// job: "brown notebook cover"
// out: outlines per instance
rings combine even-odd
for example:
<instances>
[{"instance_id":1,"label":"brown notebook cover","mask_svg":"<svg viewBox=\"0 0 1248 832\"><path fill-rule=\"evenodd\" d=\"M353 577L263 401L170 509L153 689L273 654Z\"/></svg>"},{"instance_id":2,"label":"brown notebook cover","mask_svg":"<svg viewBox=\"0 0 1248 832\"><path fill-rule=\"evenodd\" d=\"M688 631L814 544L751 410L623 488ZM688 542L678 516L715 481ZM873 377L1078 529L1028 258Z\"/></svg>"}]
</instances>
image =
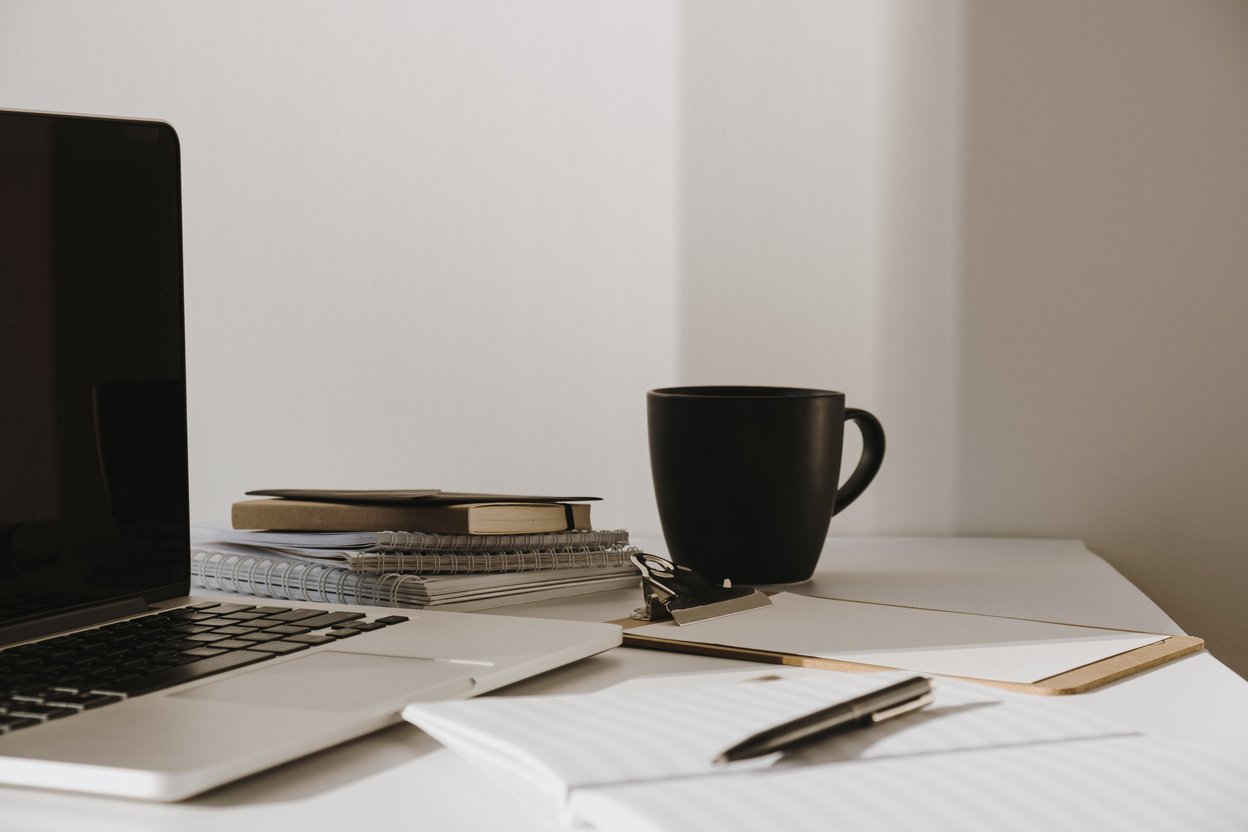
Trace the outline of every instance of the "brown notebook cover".
<instances>
[{"instance_id":1,"label":"brown notebook cover","mask_svg":"<svg viewBox=\"0 0 1248 832\"><path fill-rule=\"evenodd\" d=\"M448 505L474 503L558 503L596 501L601 498L585 496L561 496L517 495L444 491L437 489L363 490L300 489L264 489L245 492L250 496L275 497L314 502L408 505L414 503L425 505Z\"/></svg>"},{"instance_id":2,"label":"brown notebook cover","mask_svg":"<svg viewBox=\"0 0 1248 832\"><path fill-rule=\"evenodd\" d=\"M395 504L354 504L304 501L288 499L263 499L235 502L232 508L233 528L297 531L403 531L448 534L515 534L563 531L570 529L590 530L590 506L585 504L541 503L498 503L445 505Z\"/></svg>"}]
</instances>

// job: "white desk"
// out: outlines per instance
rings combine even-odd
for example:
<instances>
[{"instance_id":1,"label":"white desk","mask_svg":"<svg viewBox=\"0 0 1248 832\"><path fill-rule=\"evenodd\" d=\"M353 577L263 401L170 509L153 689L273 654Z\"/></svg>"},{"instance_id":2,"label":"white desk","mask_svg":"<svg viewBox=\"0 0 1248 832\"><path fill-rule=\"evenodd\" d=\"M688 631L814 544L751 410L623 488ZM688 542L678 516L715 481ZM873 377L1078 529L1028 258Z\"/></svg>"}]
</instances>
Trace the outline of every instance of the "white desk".
<instances>
[{"instance_id":1,"label":"white desk","mask_svg":"<svg viewBox=\"0 0 1248 832\"><path fill-rule=\"evenodd\" d=\"M553 829L412 726L400 725L176 805L154 805L65 794L0 788L0 830L94 830L244 831L254 829L301 832L411 828L434 830L548 830ZM829 541L815 580L802 590L829 596L1171 633L1181 632L1163 612L1097 556L1071 541L1007 541L984 539L841 539ZM1207 653L1188 657L1086 694L1058 699L1064 706L1092 710L1146 733L1181 738L1209 745L1248 762L1248 684ZM743 662L621 648L506 689L505 694L591 691L640 675L748 666ZM624 617L639 603L637 591L621 591L499 609L497 613L598 621Z\"/></svg>"}]
</instances>

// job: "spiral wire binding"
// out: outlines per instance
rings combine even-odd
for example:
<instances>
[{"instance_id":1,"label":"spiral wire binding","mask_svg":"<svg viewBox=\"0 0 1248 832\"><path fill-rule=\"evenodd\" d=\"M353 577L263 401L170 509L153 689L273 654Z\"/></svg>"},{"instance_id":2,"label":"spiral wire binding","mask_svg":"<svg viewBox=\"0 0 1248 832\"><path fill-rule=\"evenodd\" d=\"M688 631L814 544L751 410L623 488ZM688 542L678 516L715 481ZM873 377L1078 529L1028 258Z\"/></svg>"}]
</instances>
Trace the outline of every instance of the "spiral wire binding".
<instances>
[{"instance_id":1,"label":"spiral wire binding","mask_svg":"<svg viewBox=\"0 0 1248 832\"><path fill-rule=\"evenodd\" d=\"M428 591L419 577L414 575L358 575L340 567L295 561L285 561L275 558L196 550L192 555L191 572L198 585L210 590L256 595L293 601L396 606L416 606L429 603Z\"/></svg>"},{"instance_id":2,"label":"spiral wire binding","mask_svg":"<svg viewBox=\"0 0 1248 832\"><path fill-rule=\"evenodd\" d=\"M405 551L353 552L345 553L348 567L359 572L408 572L446 574L471 574L501 572L532 571L567 568L609 568L627 566L637 547L616 545L608 548L594 548L586 545L560 550L544 550L539 548L511 551L475 551L427 552Z\"/></svg>"},{"instance_id":3,"label":"spiral wire binding","mask_svg":"<svg viewBox=\"0 0 1248 832\"><path fill-rule=\"evenodd\" d=\"M427 607L434 601L423 577L412 574L395 574L356 573L338 564L324 564L264 555L246 555L195 549L191 557L191 575L195 583L205 589L293 601L409 607Z\"/></svg>"},{"instance_id":4,"label":"spiral wire binding","mask_svg":"<svg viewBox=\"0 0 1248 832\"><path fill-rule=\"evenodd\" d=\"M399 531L380 531L376 537L376 549L384 551L436 552L449 551L478 552L520 552L539 551L548 552L570 550L581 548L602 549L629 544L627 530L572 530L558 532L490 535L468 534L445 534Z\"/></svg>"}]
</instances>

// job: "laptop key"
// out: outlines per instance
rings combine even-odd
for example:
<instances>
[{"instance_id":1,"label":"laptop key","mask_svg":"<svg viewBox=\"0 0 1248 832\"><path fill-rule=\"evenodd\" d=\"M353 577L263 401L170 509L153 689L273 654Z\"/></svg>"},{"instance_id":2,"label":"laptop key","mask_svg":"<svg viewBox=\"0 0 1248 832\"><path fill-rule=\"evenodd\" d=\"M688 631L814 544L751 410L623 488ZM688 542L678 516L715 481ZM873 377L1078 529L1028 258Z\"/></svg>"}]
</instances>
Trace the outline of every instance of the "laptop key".
<instances>
[{"instance_id":1,"label":"laptop key","mask_svg":"<svg viewBox=\"0 0 1248 832\"><path fill-rule=\"evenodd\" d=\"M406 622L410 620L408 617L399 615L391 615L375 619L375 623L386 625L398 624Z\"/></svg>"},{"instance_id":2,"label":"laptop key","mask_svg":"<svg viewBox=\"0 0 1248 832\"><path fill-rule=\"evenodd\" d=\"M213 617L213 618L198 620L200 621L194 622L202 626L211 627L231 626L237 623L235 620L222 617Z\"/></svg>"},{"instance_id":3,"label":"laptop key","mask_svg":"<svg viewBox=\"0 0 1248 832\"><path fill-rule=\"evenodd\" d=\"M122 697L113 695L86 693L76 693L74 694L51 694L46 697L45 704L52 706L72 708L83 710L90 709L115 702L122 701Z\"/></svg>"},{"instance_id":4,"label":"laptop key","mask_svg":"<svg viewBox=\"0 0 1248 832\"><path fill-rule=\"evenodd\" d=\"M42 724L43 720L23 717L0 715L0 734L35 725Z\"/></svg>"},{"instance_id":5,"label":"laptop key","mask_svg":"<svg viewBox=\"0 0 1248 832\"><path fill-rule=\"evenodd\" d=\"M237 626L227 626L225 627L220 627L212 630L213 633L234 636L236 636L251 632L248 628Z\"/></svg>"},{"instance_id":6,"label":"laptop key","mask_svg":"<svg viewBox=\"0 0 1248 832\"><path fill-rule=\"evenodd\" d=\"M246 650L224 653L197 661L116 682L106 688L101 688L101 692L119 693L134 696L177 685L271 658L269 654Z\"/></svg>"},{"instance_id":7,"label":"laptop key","mask_svg":"<svg viewBox=\"0 0 1248 832\"><path fill-rule=\"evenodd\" d=\"M167 632L174 634L193 634L211 631L211 627L198 624L187 623L173 626L169 628Z\"/></svg>"},{"instance_id":8,"label":"laptop key","mask_svg":"<svg viewBox=\"0 0 1248 832\"><path fill-rule=\"evenodd\" d=\"M199 660L202 656L196 654L197 651L203 651L204 655L220 655L222 651L211 648L190 648L183 654L178 654L162 659L161 663L165 665L171 666L183 664Z\"/></svg>"},{"instance_id":9,"label":"laptop key","mask_svg":"<svg viewBox=\"0 0 1248 832\"><path fill-rule=\"evenodd\" d=\"M305 634L310 632L310 628L296 625L283 624L265 628L265 632L284 635L298 635Z\"/></svg>"},{"instance_id":10,"label":"laptop key","mask_svg":"<svg viewBox=\"0 0 1248 832\"><path fill-rule=\"evenodd\" d=\"M323 614L313 618L303 619L299 621L300 626L316 629L327 627L339 624L343 622L357 620L365 617L365 613L349 612L332 612Z\"/></svg>"},{"instance_id":11,"label":"laptop key","mask_svg":"<svg viewBox=\"0 0 1248 832\"><path fill-rule=\"evenodd\" d=\"M18 703L8 707L8 716L45 720L56 719L78 713L78 709L28 703Z\"/></svg>"},{"instance_id":12,"label":"laptop key","mask_svg":"<svg viewBox=\"0 0 1248 832\"><path fill-rule=\"evenodd\" d=\"M269 628L271 622L262 619L251 621L241 621L231 627L231 629L237 629L246 632L254 632ZM280 625L284 627L289 625Z\"/></svg>"},{"instance_id":13,"label":"laptop key","mask_svg":"<svg viewBox=\"0 0 1248 832\"><path fill-rule=\"evenodd\" d=\"M284 612L268 616L269 620L284 622L293 622L315 617L325 614L322 610L297 609L292 609Z\"/></svg>"},{"instance_id":14,"label":"laptop key","mask_svg":"<svg viewBox=\"0 0 1248 832\"><path fill-rule=\"evenodd\" d=\"M171 617L180 621L194 622L214 618L218 616L210 613L205 613L194 611L177 610Z\"/></svg>"},{"instance_id":15,"label":"laptop key","mask_svg":"<svg viewBox=\"0 0 1248 832\"><path fill-rule=\"evenodd\" d=\"M278 655L282 655L302 650L308 649L311 645L286 641L270 641L272 642L254 643L247 651L240 651L240 653L250 653L254 651Z\"/></svg>"},{"instance_id":16,"label":"laptop key","mask_svg":"<svg viewBox=\"0 0 1248 832\"><path fill-rule=\"evenodd\" d=\"M245 621L265 617L265 613L250 610L246 611L227 614L221 617L233 620Z\"/></svg>"},{"instance_id":17,"label":"laptop key","mask_svg":"<svg viewBox=\"0 0 1248 832\"><path fill-rule=\"evenodd\" d=\"M337 640L329 636L311 633L305 634L287 635L282 642L296 642L316 646L335 642Z\"/></svg>"},{"instance_id":18,"label":"laptop key","mask_svg":"<svg viewBox=\"0 0 1248 832\"><path fill-rule=\"evenodd\" d=\"M207 644L229 638L228 634L219 634L211 632L186 635L184 639L186 641L203 643Z\"/></svg>"},{"instance_id":19,"label":"laptop key","mask_svg":"<svg viewBox=\"0 0 1248 832\"><path fill-rule=\"evenodd\" d=\"M25 675L11 677L5 680L0 686L0 698L11 694L27 692L34 690L42 689L43 684L39 684L37 679L32 676Z\"/></svg>"},{"instance_id":20,"label":"laptop key","mask_svg":"<svg viewBox=\"0 0 1248 832\"><path fill-rule=\"evenodd\" d=\"M252 605L226 604L218 604L205 607L196 607L196 608L213 614L219 616L230 613L245 611L253 609Z\"/></svg>"},{"instance_id":21,"label":"laptop key","mask_svg":"<svg viewBox=\"0 0 1248 832\"><path fill-rule=\"evenodd\" d=\"M266 632L253 632L240 635L238 640L247 641L254 643L260 643L272 641L282 638L282 634Z\"/></svg>"},{"instance_id":22,"label":"laptop key","mask_svg":"<svg viewBox=\"0 0 1248 832\"><path fill-rule=\"evenodd\" d=\"M347 638L361 634L360 630L351 628L342 627L329 630L326 634L331 637L337 639Z\"/></svg>"}]
</instances>

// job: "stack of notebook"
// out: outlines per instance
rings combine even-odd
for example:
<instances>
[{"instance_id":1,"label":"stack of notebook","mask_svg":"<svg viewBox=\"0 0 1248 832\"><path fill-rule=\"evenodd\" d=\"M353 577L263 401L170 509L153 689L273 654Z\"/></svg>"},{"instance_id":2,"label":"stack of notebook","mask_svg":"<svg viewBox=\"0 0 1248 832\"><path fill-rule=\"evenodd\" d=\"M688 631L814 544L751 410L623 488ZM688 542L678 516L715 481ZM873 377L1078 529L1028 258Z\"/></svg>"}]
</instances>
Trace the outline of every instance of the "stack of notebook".
<instances>
[{"instance_id":1,"label":"stack of notebook","mask_svg":"<svg viewBox=\"0 0 1248 832\"><path fill-rule=\"evenodd\" d=\"M198 587L288 600L404 607L432 607L468 610L634 586L638 579L626 530L595 531L590 528L588 499L411 491L364 492L274 491L248 493L268 498L235 503L231 529L195 529L190 572Z\"/></svg>"}]
</instances>

